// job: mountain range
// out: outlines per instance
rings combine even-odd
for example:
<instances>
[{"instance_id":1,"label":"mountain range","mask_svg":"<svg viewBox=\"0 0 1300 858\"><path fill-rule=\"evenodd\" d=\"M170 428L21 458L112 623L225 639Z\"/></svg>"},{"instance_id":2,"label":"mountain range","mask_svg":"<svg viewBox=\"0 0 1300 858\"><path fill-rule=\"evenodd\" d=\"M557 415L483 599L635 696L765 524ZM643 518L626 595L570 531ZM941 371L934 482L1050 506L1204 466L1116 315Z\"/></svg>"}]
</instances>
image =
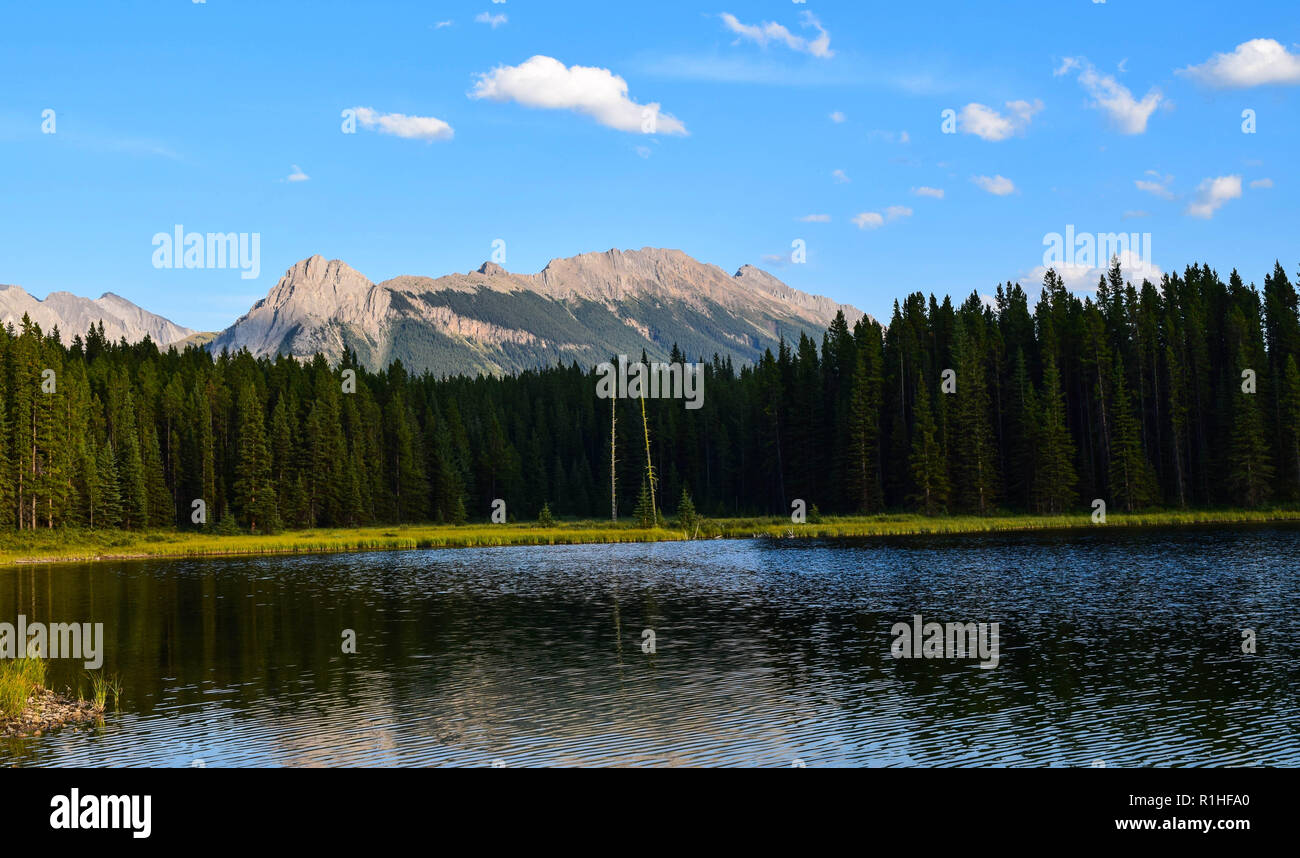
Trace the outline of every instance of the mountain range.
<instances>
[{"instance_id":1,"label":"mountain range","mask_svg":"<svg viewBox=\"0 0 1300 858\"><path fill-rule=\"evenodd\" d=\"M57 326L64 342L68 343L74 335L84 335L92 325L103 324L105 336L114 343L122 338L134 343L147 336L163 347L183 341L197 332L176 324L161 316L148 312L124 298L112 293L104 293L98 300L80 297L67 292L52 292L43 300L35 298L20 287L0 285L0 324L19 326L24 315L40 326L42 331L48 333Z\"/></svg>"},{"instance_id":2,"label":"mountain range","mask_svg":"<svg viewBox=\"0 0 1300 858\"><path fill-rule=\"evenodd\" d=\"M664 360L675 343L691 359L721 354L745 363L756 361L768 347L775 351L780 337L796 342L801 332L818 338L840 310L850 325L864 314L857 308L794 289L770 274L747 264L733 275L677 250L645 248L591 253L553 260L537 274L515 274L490 261L473 272L433 277L402 275L376 284L342 261L313 256L293 265L262 300L207 344L213 350L246 348L256 356L284 354L306 360L320 353L333 363L349 348L372 370L398 359L410 370L446 374L510 373L560 361L590 366L618 353ZM29 300L23 307L37 320L32 303L50 318L63 308L77 308L71 315L58 317L61 331L83 331L95 312L82 304L101 306L117 320L130 315L136 340L146 333L162 346L178 343L195 334L109 294L95 302L56 292L40 303L16 287L8 287ZM0 286L0 322L13 313Z\"/></svg>"}]
</instances>

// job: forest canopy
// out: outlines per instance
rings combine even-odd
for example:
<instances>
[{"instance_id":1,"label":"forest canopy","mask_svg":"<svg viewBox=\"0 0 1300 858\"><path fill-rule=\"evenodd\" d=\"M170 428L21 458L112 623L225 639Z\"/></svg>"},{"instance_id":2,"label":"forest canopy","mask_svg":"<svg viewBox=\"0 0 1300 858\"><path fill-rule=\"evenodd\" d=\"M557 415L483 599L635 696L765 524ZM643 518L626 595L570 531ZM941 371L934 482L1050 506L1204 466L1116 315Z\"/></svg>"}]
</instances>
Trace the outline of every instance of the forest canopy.
<instances>
[{"instance_id":1,"label":"forest canopy","mask_svg":"<svg viewBox=\"0 0 1300 858\"><path fill-rule=\"evenodd\" d=\"M674 398L645 401L657 497L675 500L687 492L704 515L788 514L795 498L826 512L857 513L915 510L931 514L1086 511L1095 497L1117 512L1153 507L1259 506L1300 500L1300 326L1296 290L1278 263L1260 290L1198 264L1135 287L1114 262L1093 296L1076 297L1051 270L1033 307L1022 286L1006 283L988 301L975 292L959 305L917 292L896 303L887 327L865 317L850 328L841 313L818 340L804 334L750 366L735 367L728 356L687 358L674 346L673 361L704 361L704 407L690 411ZM101 325L63 345L57 329L44 333L27 319L0 332L0 527L21 529L57 527L192 528L196 500L204 501L207 528L264 530L488 518L494 498L505 499L511 518L535 518L545 505L555 515L601 519L611 516L611 417L616 418L616 493L619 515L631 515L646 476L640 401L598 399L595 368L559 365L504 377L412 377L399 362L372 374L347 353L341 364L205 351L106 341ZM355 391L344 393L344 369L355 372Z\"/></svg>"}]
</instances>

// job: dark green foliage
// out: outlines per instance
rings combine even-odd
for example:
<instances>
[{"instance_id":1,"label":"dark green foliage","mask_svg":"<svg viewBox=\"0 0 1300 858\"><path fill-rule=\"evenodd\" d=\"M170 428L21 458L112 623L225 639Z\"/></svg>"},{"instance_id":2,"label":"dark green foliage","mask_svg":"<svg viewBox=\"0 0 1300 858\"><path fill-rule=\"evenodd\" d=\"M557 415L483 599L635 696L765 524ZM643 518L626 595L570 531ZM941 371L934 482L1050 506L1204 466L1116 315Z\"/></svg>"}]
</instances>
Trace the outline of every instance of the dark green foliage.
<instances>
[{"instance_id":1,"label":"dark green foliage","mask_svg":"<svg viewBox=\"0 0 1300 858\"><path fill-rule=\"evenodd\" d=\"M648 482L643 480L633 515L641 528L651 528L657 526L657 518L652 502Z\"/></svg>"},{"instance_id":2,"label":"dark green foliage","mask_svg":"<svg viewBox=\"0 0 1300 858\"><path fill-rule=\"evenodd\" d=\"M959 305L914 292L896 303L887 329L871 320L835 319L825 332L774 325L770 348L753 338L731 356L714 355L704 365L703 408L687 409L679 399L645 401L656 494L689 513L790 515L793 501L834 514L912 509L928 512L1084 512L1097 497L1119 512L1154 506L1215 506L1300 500L1300 302L1286 272L1275 266L1261 293L1233 273L1226 283L1206 266L1192 266L1157 283L1126 284L1117 268L1100 282L1095 300L1075 297L1050 271L1036 305L1018 284L998 286L991 304L974 294ZM359 354L346 352L339 366L297 360L109 342L97 328L64 344L29 321L0 330L0 528L200 526L190 519L194 500L206 502L208 529L270 529L486 519L496 498L505 499L514 518L607 518L613 476L618 507L653 526L639 400L598 400L593 367L546 352L547 367L511 375L411 376L400 354L381 373L364 370ZM742 338L745 324L719 313L706 335L665 330L652 358L699 362L712 337ZM621 322L602 305L571 302L569 310L611 345ZM443 295L444 305L491 317L508 311L497 294ZM559 343L573 327L572 317L552 314L543 321ZM610 416L617 418L616 473L610 475ZM943 370L955 371L956 391L940 392ZM1240 389L1246 368L1256 373L1256 393ZM356 371L355 391L342 391L344 369ZM57 390L42 390L46 369L54 371Z\"/></svg>"},{"instance_id":3,"label":"dark green foliage","mask_svg":"<svg viewBox=\"0 0 1300 858\"><path fill-rule=\"evenodd\" d=\"M677 510L677 527L683 531L687 538L694 538L698 533L702 520L696 509L689 492L683 487Z\"/></svg>"},{"instance_id":4,"label":"dark green foliage","mask_svg":"<svg viewBox=\"0 0 1300 858\"><path fill-rule=\"evenodd\" d=\"M1065 421L1066 400L1062 392L1055 362L1049 354L1045 361L1043 376L1042 402L1035 469L1036 477L1035 499L1038 513L1060 514L1075 503L1077 496L1075 490L1078 480L1074 464L1075 448Z\"/></svg>"},{"instance_id":5,"label":"dark green foliage","mask_svg":"<svg viewBox=\"0 0 1300 858\"><path fill-rule=\"evenodd\" d=\"M1274 471L1262 411L1258 401L1258 394L1239 388L1232 399L1234 403L1230 449L1228 458L1227 483L1234 502L1246 507L1258 507L1271 498ZM1238 365L1245 366L1244 354Z\"/></svg>"},{"instance_id":6,"label":"dark green foliage","mask_svg":"<svg viewBox=\"0 0 1300 858\"><path fill-rule=\"evenodd\" d=\"M1117 361L1113 369L1112 394L1113 426L1110 433L1109 481L1112 503L1126 512L1133 512L1150 504L1154 498L1155 479L1154 472L1144 452L1140 438L1138 421L1133 409L1124 375L1122 361Z\"/></svg>"},{"instance_id":7,"label":"dark green foliage","mask_svg":"<svg viewBox=\"0 0 1300 858\"><path fill-rule=\"evenodd\" d=\"M915 422L911 455L909 460L912 480L915 488L911 498L912 503L928 516L946 512L948 504L950 486L947 473L947 462L940 443L939 430L932 416L929 393L922 382L922 389L917 393L915 405Z\"/></svg>"}]
</instances>

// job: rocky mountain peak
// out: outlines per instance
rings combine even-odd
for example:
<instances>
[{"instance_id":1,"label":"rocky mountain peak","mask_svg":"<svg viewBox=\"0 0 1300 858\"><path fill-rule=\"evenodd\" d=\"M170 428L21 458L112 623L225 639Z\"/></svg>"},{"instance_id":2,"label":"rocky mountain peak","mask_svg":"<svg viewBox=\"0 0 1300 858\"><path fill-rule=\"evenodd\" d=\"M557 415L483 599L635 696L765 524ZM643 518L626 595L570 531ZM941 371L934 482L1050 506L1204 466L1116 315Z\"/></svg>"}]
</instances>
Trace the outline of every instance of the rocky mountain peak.
<instances>
[{"instance_id":1,"label":"rocky mountain peak","mask_svg":"<svg viewBox=\"0 0 1300 858\"><path fill-rule=\"evenodd\" d=\"M133 343L148 337L161 347L177 343L195 333L162 317L144 310L127 299L107 291L97 299L82 297L66 291L53 291L43 299L36 299L19 286L0 286L0 325L19 324L23 316L27 316L46 333L57 327L64 343L70 343L74 336L84 336L89 329L102 323L106 337L114 342L123 338Z\"/></svg>"},{"instance_id":2,"label":"rocky mountain peak","mask_svg":"<svg viewBox=\"0 0 1300 858\"><path fill-rule=\"evenodd\" d=\"M319 255L314 255L293 265L281 278L265 300L274 305L295 301L336 303L363 294L373 286L367 278L339 259L327 260Z\"/></svg>"},{"instance_id":3,"label":"rocky mountain peak","mask_svg":"<svg viewBox=\"0 0 1300 858\"><path fill-rule=\"evenodd\" d=\"M511 273L490 260L474 271L436 277L399 275L376 284L341 261L312 256L293 265L265 298L212 342L211 349L248 347L255 355L289 354L305 359L319 353L333 362L348 347L375 370L397 357L412 371L430 369L440 373L512 371L563 360L593 364L613 353L666 355L674 343L694 354L730 353L743 361L754 360L781 337L822 331L841 308L852 323L863 314L854 308L796 290L751 265L733 274L674 249L644 247L638 250L609 250L553 259L537 274Z\"/></svg>"}]
</instances>

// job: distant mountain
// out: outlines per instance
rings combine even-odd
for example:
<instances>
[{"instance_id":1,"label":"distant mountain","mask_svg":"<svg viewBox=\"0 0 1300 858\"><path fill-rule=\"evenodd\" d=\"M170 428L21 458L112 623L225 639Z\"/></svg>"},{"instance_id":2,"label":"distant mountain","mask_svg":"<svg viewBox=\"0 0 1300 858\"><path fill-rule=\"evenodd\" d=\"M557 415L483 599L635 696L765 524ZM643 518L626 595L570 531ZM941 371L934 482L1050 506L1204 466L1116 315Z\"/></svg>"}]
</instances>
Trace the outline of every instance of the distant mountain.
<instances>
[{"instance_id":1,"label":"distant mountain","mask_svg":"<svg viewBox=\"0 0 1300 858\"><path fill-rule=\"evenodd\" d=\"M57 325L63 342L68 345L76 334L84 336L91 326L103 323L106 338L115 342L124 337L131 343L137 342L148 336L162 348L183 340L196 332L145 310L118 295L105 292L98 300L80 297L67 292L52 292L43 300L36 299L20 287L0 285L0 325L12 324L17 328L25 314L47 334Z\"/></svg>"},{"instance_id":2,"label":"distant mountain","mask_svg":"<svg viewBox=\"0 0 1300 858\"><path fill-rule=\"evenodd\" d=\"M285 354L307 359L320 352L333 362L349 347L372 369L400 359L409 370L441 373L506 373L564 361L592 365L616 353L665 359L675 342L692 359L717 353L752 363L782 337L796 343L801 331L818 338L840 309L851 324L864 314L858 309L793 289L768 273L747 265L733 275L675 250L645 248L589 254L553 260L537 275L512 274L490 261L474 272L440 277L399 276L376 285L342 261L313 256L291 267L264 299L211 343L212 350L247 348L256 355Z\"/></svg>"}]
</instances>

